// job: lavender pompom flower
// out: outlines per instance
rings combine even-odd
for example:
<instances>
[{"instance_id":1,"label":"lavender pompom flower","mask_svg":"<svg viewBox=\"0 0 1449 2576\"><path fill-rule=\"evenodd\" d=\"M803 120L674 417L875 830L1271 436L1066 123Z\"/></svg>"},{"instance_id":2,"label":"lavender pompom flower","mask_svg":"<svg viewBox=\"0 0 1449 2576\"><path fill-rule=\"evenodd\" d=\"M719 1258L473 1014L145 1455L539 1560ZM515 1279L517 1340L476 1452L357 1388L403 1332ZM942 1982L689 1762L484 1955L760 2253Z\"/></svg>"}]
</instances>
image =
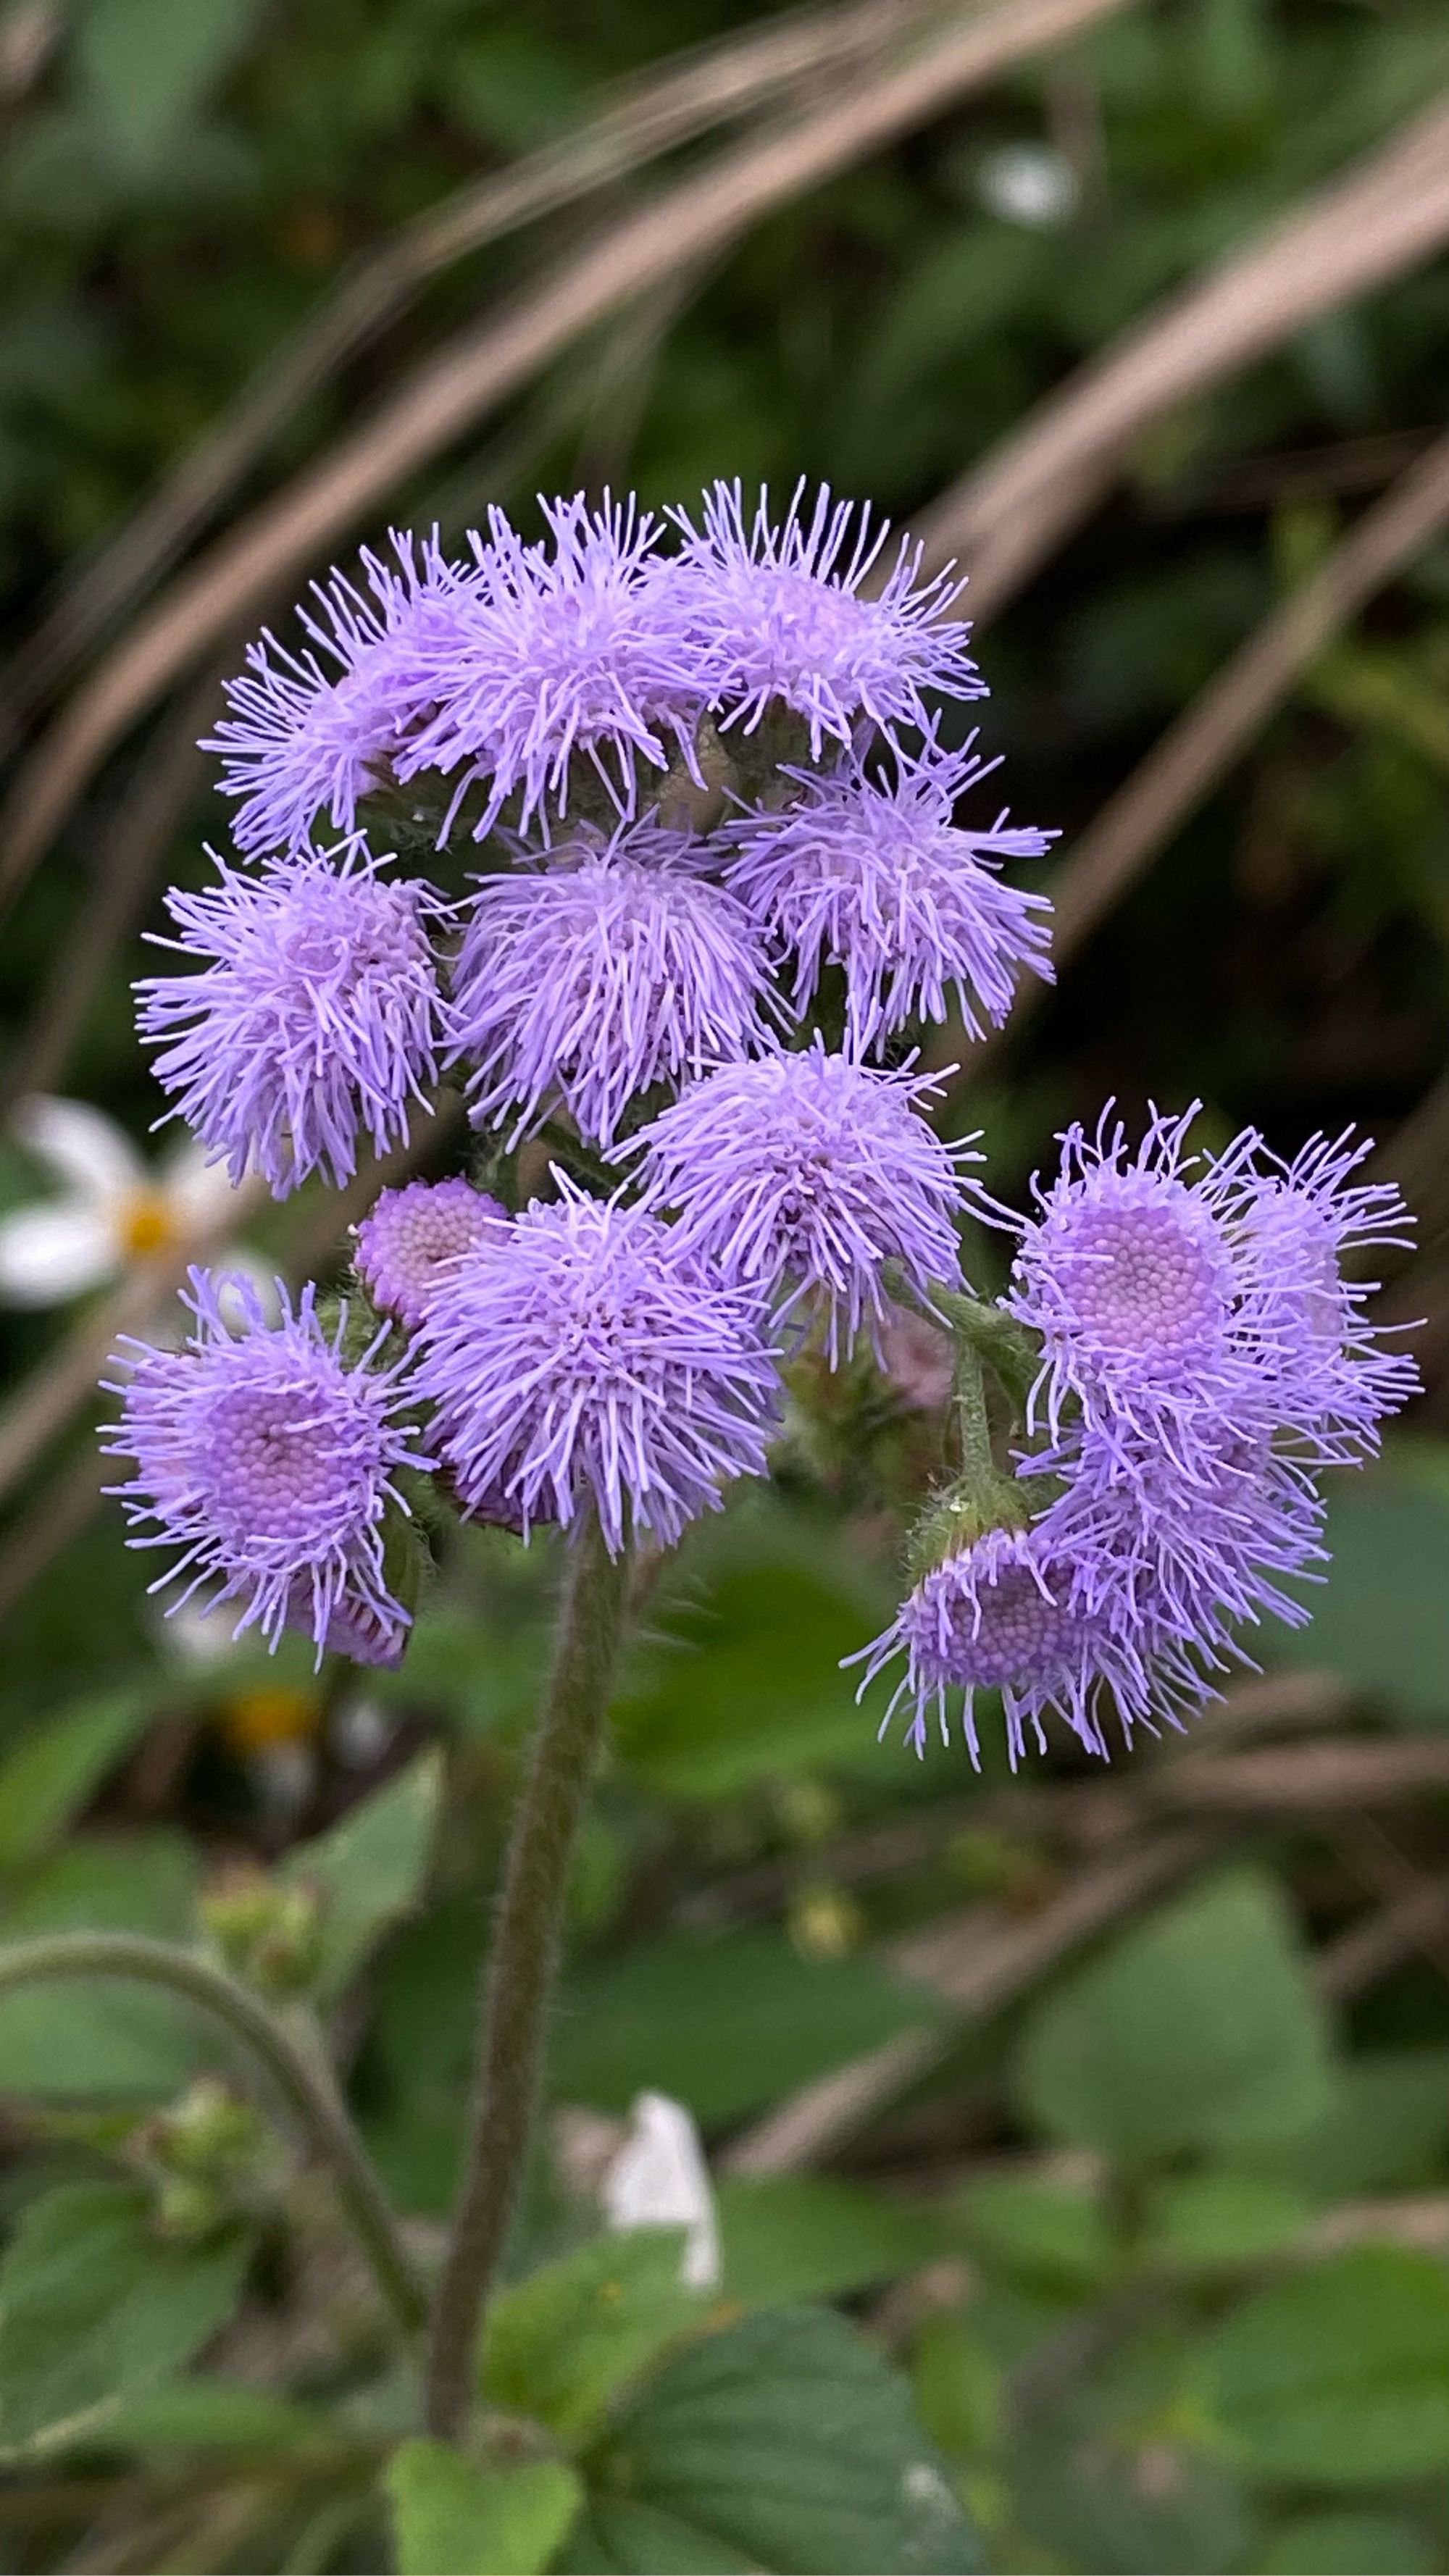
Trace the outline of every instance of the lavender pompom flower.
<instances>
[{"instance_id":1,"label":"lavender pompom flower","mask_svg":"<svg viewBox=\"0 0 1449 2576\"><path fill-rule=\"evenodd\" d=\"M988 830L960 829L953 820L955 801L996 765L973 754L974 735L957 754L941 754L932 742L920 760L897 754L894 778L854 757L825 777L788 767L783 773L804 791L789 807L748 812L729 828L736 852L725 879L797 959L793 1007L803 1012L826 964L840 964L846 979L848 1042L854 1051L870 1048L913 1016L945 1020L953 989L965 1029L974 1040L1006 1018L1023 967L1051 980L1047 897L1004 884L998 872L1004 859L1040 857L1056 834L1031 827L1009 827L1004 810Z\"/></svg>"},{"instance_id":2,"label":"lavender pompom flower","mask_svg":"<svg viewBox=\"0 0 1449 2576\"><path fill-rule=\"evenodd\" d=\"M591 513L582 495L542 504L554 549L524 543L499 511L490 511L488 543L478 538L460 612L422 641L409 666L409 690L432 707L397 765L403 779L429 768L459 776L448 821L474 781L492 779L475 838L485 837L509 797L520 792L519 829L550 799L560 815L567 809L570 764L577 753L587 757L621 816L636 809L638 761L663 771L671 736L687 767L694 767L693 733L704 695L691 670L682 605L654 549L655 522L629 502Z\"/></svg>"},{"instance_id":3,"label":"lavender pompom flower","mask_svg":"<svg viewBox=\"0 0 1449 2576\"><path fill-rule=\"evenodd\" d=\"M117 1357L130 1374L108 1388L122 1397L122 1419L104 1435L110 1453L136 1462L137 1476L117 1490L133 1523L155 1525L131 1544L179 1548L179 1560L151 1589L188 1577L175 1607L205 1586L213 1603L239 1603L238 1634L254 1625L273 1648L283 1627L299 1626L314 1637L318 1659L330 1643L373 1645L367 1660L393 1660L410 1617L390 1588L385 1563L385 1517L405 1510L393 1479L399 1467L427 1465L396 1416L407 1397L397 1369L372 1366L382 1335L353 1363L343 1358L344 1310L330 1333L322 1326L309 1285L294 1306L278 1281L281 1322L271 1325L250 1281L193 1269L188 1299L196 1325L184 1350L158 1350L128 1337Z\"/></svg>"},{"instance_id":4,"label":"lavender pompom flower","mask_svg":"<svg viewBox=\"0 0 1449 2576\"><path fill-rule=\"evenodd\" d=\"M684 510L671 512L686 538L675 582L690 611L690 637L722 726L754 732L772 703L785 704L808 722L812 760L828 737L848 746L861 716L884 729L929 725L928 690L964 701L986 692L966 649L968 626L947 616L965 586L945 572L921 584L922 548L903 536L896 560L872 597L862 593L889 534L889 521L872 529L868 508L833 500L822 485L807 516L802 511L803 478L779 529L772 524L765 490L747 523L740 483L719 482L707 493L699 530Z\"/></svg>"},{"instance_id":5,"label":"lavender pompom flower","mask_svg":"<svg viewBox=\"0 0 1449 2576\"><path fill-rule=\"evenodd\" d=\"M436 1077L444 1023L427 925L444 908L424 884L382 879L378 864L354 843L335 867L329 855L308 852L253 879L216 860L220 883L200 894L173 890L167 902L181 936L157 942L203 964L200 973L140 979L138 1025L146 1042L162 1047L153 1070L186 1122L239 1182L250 1163L264 1175L275 1196L285 1196L320 1165L340 1187L355 1170L359 1131L381 1152L407 1135L409 1106Z\"/></svg>"},{"instance_id":6,"label":"lavender pompom flower","mask_svg":"<svg viewBox=\"0 0 1449 2576\"><path fill-rule=\"evenodd\" d=\"M1233 1229L1240 1290L1240 1315L1272 1353L1284 1426L1294 1432L1297 1452L1319 1465L1356 1465L1377 1452L1381 1420L1401 1407L1419 1388L1418 1372L1412 1357L1384 1350L1382 1331L1367 1322L1363 1309L1377 1282L1345 1279L1341 1265L1345 1252L1376 1248L1410 1249L1413 1221L1396 1186L1352 1181L1373 1145L1347 1131L1334 1140L1316 1134L1290 1162L1260 1151Z\"/></svg>"},{"instance_id":7,"label":"lavender pompom flower","mask_svg":"<svg viewBox=\"0 0 1449 2576\"><path fill-rule=\"evenodd\" d=\"M476 1122L491 1122L516 1109L510 1143L526 1132L551 1098L561 1097L584 1138L609 1146L629 1103L655 1083L674 1084L765 1043L759 1011L770 984L763 936L742 903L701 874L688 836L646 825L619 832L604 850L585 846L559 853L540 871L483 879L453 975L454 1055L477 1065L469 1086Z\"/></svg>"},{"instance_id":8,"label":"lavender pompom flower","mask_svg":"<svg viewBox=\"0 0 1449 2576\"><path fill-rule=\"evenodd\" d=\"M672 1545L690 1519L721 1506L721 1487L740 1475L762 1475L780 1404L775 1352L763 1332L758 1298L711 1275L670 1230L639 1207L590 1199L555 1171L560 1199L528 1207L501 1242L490 1241L441 1276L424 1320L416 1388L436 1406L434 1438L464 1510L489 1518L511 1517L525 1536L539 1519L568 1523L592 1499L608 1548L616 1555L633 1536Z\"/></svg>"},{"instance_id":9,"label":"lavender pompom flower","mask_svg":"<svg viewBox=\"0 0 1449 2576\"><path fill-rule=\"evenodd\" d=\"M824 1305L832 1367L868 1315L876 1337L888 1311L883 1269L895 1263L922 1297L933 1283L960 1284L957 1219L966 1202L960 1164L981 1159L964 1144L950 1149L938 1139L915 1106L933 1087L930 1076L866 1068L848 1056L827 1053L818 1036L809 1049L722 1068L688 1090L641 1131L635 1142L645 1155L641 1173L646 1205L678 1212L678 1236L730 1279L770 1295L786 1289L790 1303L812 1291Z\"/></svg>"},{"instance_id":10,"label":"lavender pompom flower","mask_svg":"<svg viewBox=\"0 0 1449 2576\"><path fill-rule=\"evenodd\" d=\"M354 1267L374 1307L414 1331L420 1325L446 1265L497 1236L513 1222L501 1203L458 1176L436 1183L417 1181L382 1191L355 1230Z\"/></svg>"},{"instance_id":11,"label":"lavender pompom flower","mask_svg":"<svg viewBox=\"0 0 1449 2576\"><path fill-rule=\"evenodd\" d=\"M361 560L371 598L339 571L313 589L316 612L298 611L313 648L294 655L268 630L247 650L248 671L224 684L230 712L199 747L222 754L222 792L239 800L232 829L239 848L251 854L294 849L306 840L316 818L325 813L337 833L351 832L359 800L387 780L413 710L404 677L404 654L432 617L445 620L460 577L432 539L424 540L419 567L410 536L393 532L394 565L364 549Z\"/></svg>"}]
</instances>

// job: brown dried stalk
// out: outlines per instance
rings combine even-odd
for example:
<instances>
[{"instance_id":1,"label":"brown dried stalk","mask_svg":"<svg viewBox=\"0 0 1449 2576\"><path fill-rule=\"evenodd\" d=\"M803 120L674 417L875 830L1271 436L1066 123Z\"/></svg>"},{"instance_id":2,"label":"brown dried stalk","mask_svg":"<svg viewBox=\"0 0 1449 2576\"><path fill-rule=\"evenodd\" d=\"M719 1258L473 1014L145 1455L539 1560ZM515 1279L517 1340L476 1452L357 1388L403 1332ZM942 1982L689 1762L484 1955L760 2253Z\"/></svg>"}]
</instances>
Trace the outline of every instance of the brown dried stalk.
<instances>
[{"instance_id":1,"label":"brown dried stalk","mask_svg":"<svg viewBox=\"0 0 1449 2576\"><path fill-rule=\"evenodd\" d=\"M402 480L487 416L571 340L688 265L716 254L758 217L936 114L1009 66L1064 39L1124 5L1124 0L1000 0L890 72L872 78L817 113L739 146L621 220L482 323L447 342L354 432L302 473L183 576L99 669L30 754L0 822L0 903L11 901L99 761L161 692L280 582L312 564Z\"/></svg>"}]
</instances>

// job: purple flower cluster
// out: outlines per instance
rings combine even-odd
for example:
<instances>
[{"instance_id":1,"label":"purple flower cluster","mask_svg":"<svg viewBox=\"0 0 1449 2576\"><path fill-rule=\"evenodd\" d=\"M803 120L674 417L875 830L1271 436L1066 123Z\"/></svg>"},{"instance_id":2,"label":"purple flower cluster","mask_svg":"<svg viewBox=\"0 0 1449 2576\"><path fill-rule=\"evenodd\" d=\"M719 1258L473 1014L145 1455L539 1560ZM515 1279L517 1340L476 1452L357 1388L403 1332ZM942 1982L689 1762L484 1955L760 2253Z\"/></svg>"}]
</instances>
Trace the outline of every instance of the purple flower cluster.
<instances>
[{"instance_id":1,"label":"purple flower cluster","mask_svg":"<svg viewBox=\"0 0 1449 2576\"><path fill-rule=\"evenodd\" d=\"M908 1665L887 1716L905 1701L918 1750L933 1708L945 1733L947 1692L964 1692L967 1741L976 1758L975 1692L1001 1687L1012 1757L1054 1709L1089 1750L1105 1754L1104 1711L1111 1704L1128 1739L1135 1725L1177 1724L1212 1693L1214 1676L1247 1659L1240 1632L1268 1615L1299 1625L1308 1613L1281 1578L1308 1574L1324 1556L1317 1470L1372 1455L1382 1419L1415 1391L1414 1363L1385 1349L1362 1313L1367 1287L1344 1280L1339 1259L1348 1246L1403 1242L1408 1220L1397 1190L1350 1182L1368 1146L1316 1138L1286 1165L1247 1130L1218 1156L1190 1152L1191 1112L1176 1121L1155 1117L1134 1154L1120 1125L1066 1132L1059 1171L1020 1230L1013 1288L1002 1304L1039 1346L1042 1364L1027 1416L1041 1440L1015 1461L1026 1527L991 1528L929 1569L868 1657L867 1681L902 1650Z\"/></svg>"}]
</instances>

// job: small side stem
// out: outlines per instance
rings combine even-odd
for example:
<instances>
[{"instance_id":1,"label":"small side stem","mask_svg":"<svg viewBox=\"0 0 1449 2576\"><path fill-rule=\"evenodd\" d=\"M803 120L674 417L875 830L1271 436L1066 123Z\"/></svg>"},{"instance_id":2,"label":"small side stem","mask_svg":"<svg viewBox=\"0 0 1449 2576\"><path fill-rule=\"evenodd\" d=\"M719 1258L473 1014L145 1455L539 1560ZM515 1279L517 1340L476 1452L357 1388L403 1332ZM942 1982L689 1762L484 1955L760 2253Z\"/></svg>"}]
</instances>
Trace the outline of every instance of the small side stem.
<instances>
[{"instance_id":1,"label":"small side stem","mask_svg":"<svg viewBox=\"0 0 1449 2576\"><path fill-rule=\"evenodd\" d=\"M436 2438L456 2439L472 2399L474 2358L485 2305L502 2253L531 2135L540 2081L548 2008L557 1971L571 1859L602 1741L613 1668L624 1627L629 1579L628 1558L611 1559L592 1510L573 1540L549 1684L512 1826L486 1984L464 2174L433 2314L426 2397L426 2427Z\"/></svg>"},{"instance_id":2,"label":"small side stem","mask_svg":"<svg viewBox=\"0 0 1449 2576\"><path fill-rule=\"evenodd\" d=\"M996 1480L982 1363L976 1349L967 1341L957 1343L952 1383L952 1393L960 1440L963 1477L972 1484L990 1483Z\"/></svg>"},{"instance_id":3,"label":"small side stem","mask_svg":"<svg viewBox=\"0 0 1449 2576\"><path fill-rule=\"evenodd\" d=\"M261 2000L228 1973L192 1953L140 1935L80 1932L23 1942L0 1949L0 1990L27 1983L88 1976L121 1977L168 1987L228 2026L268 2075L287 2108L332 2170L339 2200L368 2261L380 2293L408 2335L420 2328L426 2313L425 2294L399 2236L394 2215L327 2070L316 2063Z\"/></svg>"}]
</instances>

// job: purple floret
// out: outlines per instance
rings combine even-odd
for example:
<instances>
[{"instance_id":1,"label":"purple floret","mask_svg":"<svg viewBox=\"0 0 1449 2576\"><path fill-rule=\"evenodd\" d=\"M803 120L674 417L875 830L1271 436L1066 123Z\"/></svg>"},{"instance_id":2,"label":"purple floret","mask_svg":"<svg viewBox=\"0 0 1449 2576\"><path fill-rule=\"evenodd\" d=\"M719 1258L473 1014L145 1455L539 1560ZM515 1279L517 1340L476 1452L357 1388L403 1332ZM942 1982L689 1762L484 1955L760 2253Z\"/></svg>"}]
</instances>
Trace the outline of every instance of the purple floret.
<instances>
[{"instance_id":1,"label":"purple floret","mask_svg":"<svg viewBox=\"0 0 1449 2576\"><path fill-rule=\"evenodd\" d=\"M897 756L894 777L853 757L828 776L786 769L803 794L785 809L748 812L729 828L736 850L726 880L797 960L793 1007L803 1012L826 965L841 965L846 979L848 1040L854 1050L871 1048L913 1016L945 1020L953 990L964 1027L973 1040L1005 1019L1023 967L1051 980L1048 898L1003 883L999 873L1004 858L1038 858L1057 835L1031 827L1009 827L1004 810L988 830L959 828L952 819L957 799L995 766L973 755L974 736L960 752L945 755L931 745L919 761Z\"/></svg>"},{"instance_id":2,"label":"purple floret","mask_svg":"<svg viewBox=\"0 0 1449 2576\"><path fill-rule=\"evenodd\" d=\"M759 1011L770 982L763 937L744 905L700 873L693 845L684 834L638 825L617 835L605 850L585 845L556 853L539 872L511 873L483 879L454 973L454 1056L476 1066L469 1085L475 1121L489 1124L515 1113L509 1142L517 1142L553 1100L562 1099L584 1138L609 1146L630 1103L656 1083L675 1084L765 1043Z\"/></svg>"},{"instance_id":3,"label":"purple floret","mask_svg":"<svg viewBox=\"0 0 1449 2576\"><path fill-rule=\"evenodd\" d=\"M446 1264L495 1237L512 1222L502 1204L458 1176L436 1183L417 1181L383 1191L355 1230L354 1268L374 1307L411 1329L419 1327Z\"/></svg>"},{"instance_id":4,"label":"purple floret","mask_svg":"<svg viewBox=\"0 0 1449 2576\"><path fill-rule=\"evenodd\" d=\"M917 1104L933 1087L929 1076L864 1067L848 1056L828 1054L818 1037L809 1049L724 1068L691 1087L638 1135L646 1203L678 1213L677 1235L734 1281L770 1296L785 1291L791 1303L809 1291L824 1306L832 1366L868 1316L876 1338L888 1312L885 1266L894 1263L923 1297L933 1283L960 1284L957 1220L968 1200L960 1164L981 1159L964 1144L948 1149L918 1112Z\"/></svg>"},{"instance_id":5,"label":"purple floret","mask_svg":"<svg viewBox=\"0 0 1449 2576\"><path fill-rule=\"evenodd\" d=\"M444 1021L427 926L443 907L421 883L386 880L356 843L337 864L311 851L253 878L216 861L221 883L199 894L173 890L167 903L181 936L157 942L203 964L199 973L139 980L138 1026L145 1041L163 1048L153 1069L180 1114L238 1182L251 1164L264 1175L275 1196L285 1196L319 1165L339 1187L355 1171L359 1133L380 1153L407 1137L410 1103L424 1101L423 1085L436 1080Z\"/></svg>"},{"instance_id":6,"label":"purple floret","mask_svg":"<svg viewBox=\"0 0 1449 2576\"><path fill-rule=\"evenodd\" d=\"M739 1475L763 1475L780 1408L776 1355L763 1330L758 1299L714 1276L642 1208L587 1198L556 1171L560 1199L528 1207L507 1235L451 1266L430 1303L422 1331L417 1390L437 1407L434 1436L464 1510L488 1519L511 1517L525 1536L540 1519L568 1523L592 1500L611 1553L634 1537L672 1545L692 1518L721 1506L723 1487Z\"/></svg>"},{"instance_id":7,"label":"purple floret","mask_svg":"<svg viewBox=\"0 0 1449 2576\"><path fill-rule=\"evenodd\" d=\"M175 1607L205 1586L212 1601L239 1603L238 1634L254 1625L272 1648L284 1627L302 1627L316 1642L318 1661L327 1645L388 1647L365 1660L393 1660L410 1617L389 1591L384 1571L384 1515L406 1510L393 1480L399 1467L429 1465L396 1417L406 1397L397 1369L373 1367L379 1339L354 1364L343 1360L345 1309L330 1332L321 1325L309 1285L294 1307L282 1282L275 1284L282 1320L271 1325L249 1280L193 1270L188 1299L196 1325L184 1350L160 1350L128 1337L117 1357L128 1376L108 1388L122 1398L122 1419L104 1435L110 1453L136 1462L135 1480L116 1489L133 1524L155 1524L131 1544L180 1549L178 1560L152 1589L186 1578Z\"/></svg>"},{"instance_id":8,"label":"purple floret","mask_svg":"<svg viewBox=\"0 0 1449 2576\"><path fill-rule=\"evenodd\" d=\"M431 622L446 622L461 576L440 554L435 537L423 541L419 566L412 537L394 532L392 565L365 549L360 557L370 597L338 570L326 584L313 584L315 611L298 611L314 648L293 655L267 630L247 651L248 672L224 684L230 712L200 747L222 754L222 793L240 799L232 827L238 846L249 854L291 850L302 844L323 814L339 834L351 832L359 799L387 782L415 708L406 676Z\"/></svg>"},{"instance_id":9,"label":"purple floret","mask_svg":"<svg viewBox=\"0 0 1449 2576\"><path fill-rule=\"evenodd\" d=\"M509 798L519 795L519 829L547 802L561 815L568 809L570 762L586 756L622 817L636 809L638 763L663 771L671 739L687 766L694 766L693 731L704 701L689 656L682 605L654 548L655 522L629 502L590 512L580 496L541 504L554 546L525 545L499 510L490 511L487 543L477 536L462 609L409 660L408 691L434 710L417 728L398 769L403 778L429 768L457 776L453 810L474 781L492 782L474 837L483 838Z\"/></svg>"},{"instance_id":10,"label":"purple floret","mask_svg":"<svg viewBox=\"0 0 1449 2576\"><path fill-rule=\"evenodd\" d=\"M747 521L740 483L718 482L705 497L700 529L683 510L670 513L685 534L676 586L689 607L691 644L721 726L753 732L773 703L792 709L809 723L811 758L818 761L826 737L848 746L861 716L884 729L929 726L928 691L963 701L986 693L965 646L970 628L947 615L965 588L946 571L921 583L922 548L903 537L893 566L869 597L863 591L887 541L889 521L872 528L868 507L833 501L823 485L805 516L801 480L781 527L773 526L763 489L752 521Z\"/></svg>"}]
</instances>

